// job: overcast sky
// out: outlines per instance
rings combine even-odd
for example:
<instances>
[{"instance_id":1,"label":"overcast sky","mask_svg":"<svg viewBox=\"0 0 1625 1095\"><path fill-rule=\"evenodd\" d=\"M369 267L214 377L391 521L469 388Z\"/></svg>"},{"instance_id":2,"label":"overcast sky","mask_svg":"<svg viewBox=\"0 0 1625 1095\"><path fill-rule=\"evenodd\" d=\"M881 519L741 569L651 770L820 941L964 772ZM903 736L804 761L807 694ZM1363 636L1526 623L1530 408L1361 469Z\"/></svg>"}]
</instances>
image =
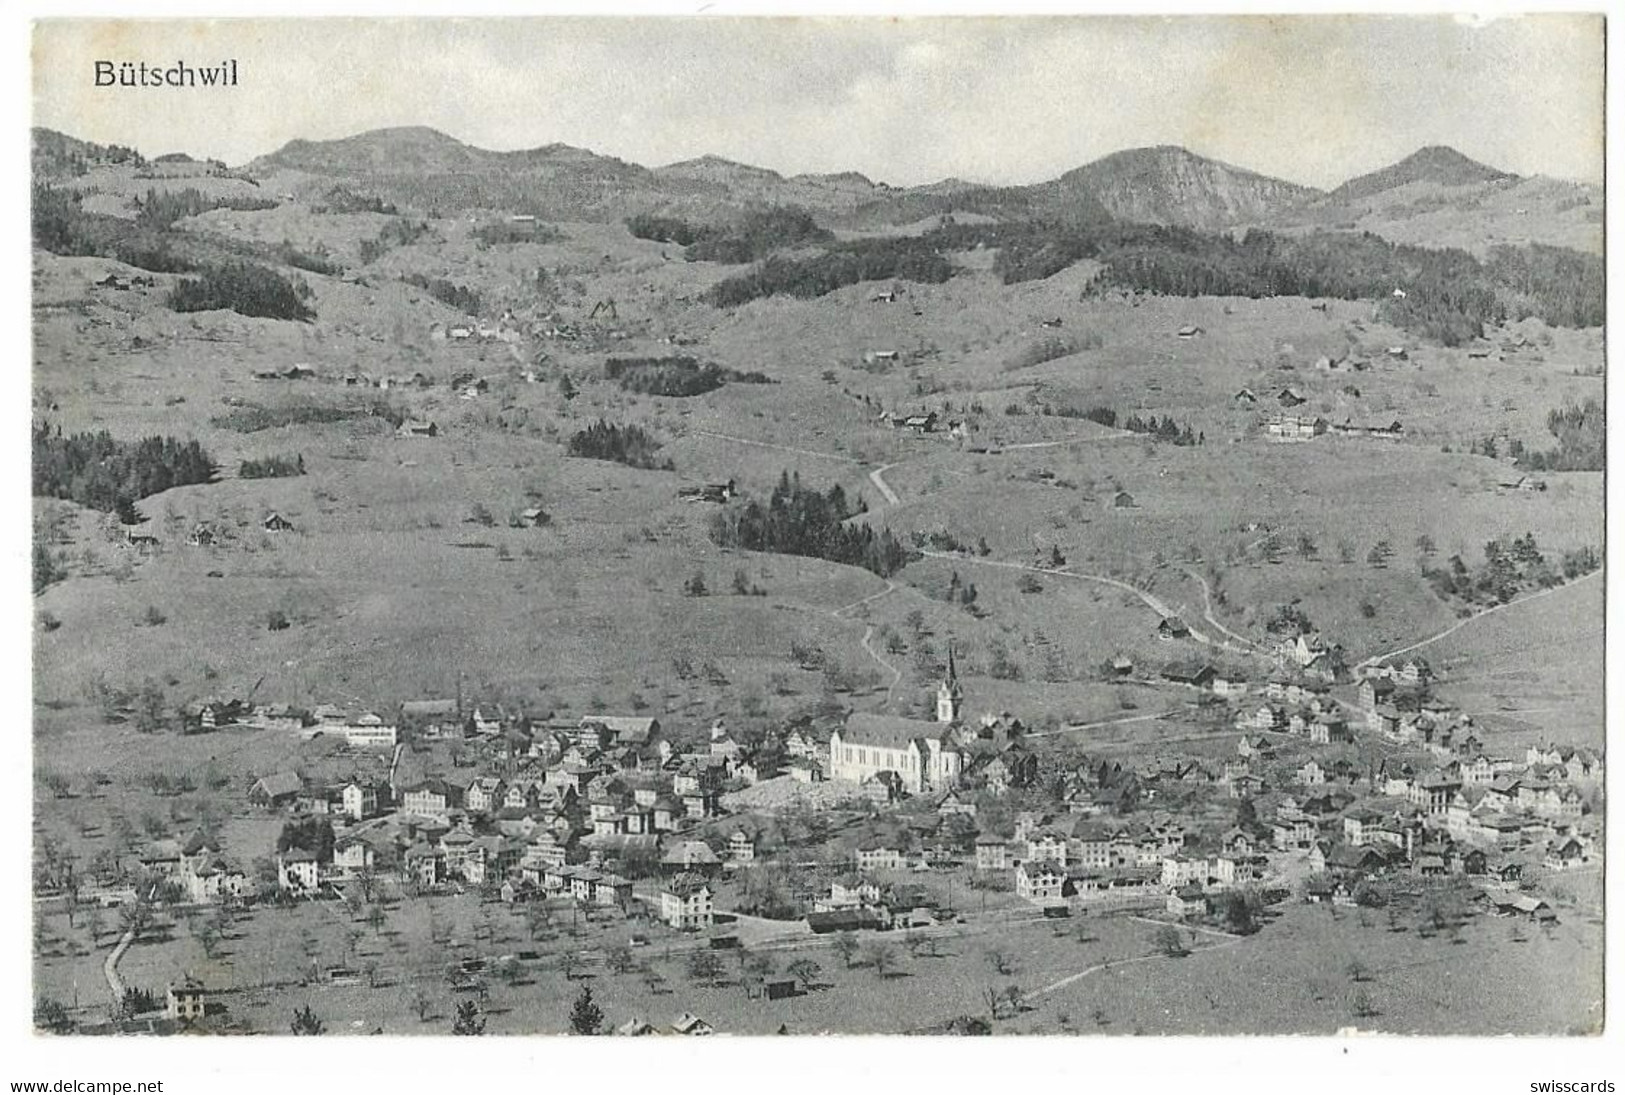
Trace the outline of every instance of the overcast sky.
<instances>
[{"instance_id":1,"label":"overcast sky","mask_svg":"<svg viewBox=\"0 0 1625 1095\"><path fill-rule=\"evenodd\" d=\"M90 140L133 145L148 155L178 150L239 164L295 138L328 139L393 125L428 125L483 148L508 150L562 141L651 166L711 153L785 172L856 170L892 184L917 184L951 176L996 183L1038 182L1121 148L1169 143L1280 178L1325 187L1391 162L1427 144L1446 144L1502 170L1602 181L1603 42L1601 17L1544 15L1476 24L1464 18L1340 17L817 20L657 19L131 22L45 22L34 38L35 123ZM207 63L236 57L242 85L233 90L96 89L94 60Z\"/></svg>"}]
</instances>

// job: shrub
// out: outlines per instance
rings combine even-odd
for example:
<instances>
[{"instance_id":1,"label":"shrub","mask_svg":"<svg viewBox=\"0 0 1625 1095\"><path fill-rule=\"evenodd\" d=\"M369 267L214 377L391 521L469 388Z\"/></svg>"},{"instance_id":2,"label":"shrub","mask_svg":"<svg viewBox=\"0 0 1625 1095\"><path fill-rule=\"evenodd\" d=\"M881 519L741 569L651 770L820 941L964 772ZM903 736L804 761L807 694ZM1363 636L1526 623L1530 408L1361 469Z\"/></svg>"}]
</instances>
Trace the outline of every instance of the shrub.
<instances>
[{"instance_id":1,"label":"shrub","mask_svg":"<svg viewBox=\"0 0 1625 1095\"><path fill-rule=\"evenodd\" d=\"M253 404L236 407L227 413L213 418L210 423L219 428L249 433L295 425L329 424L360 419L381 418L392 426L399 426L406 418L405 410L384 397L366 397L336 404L323 403L310 400L297 400L275 407Z\"/></svg>"},{"instance_id":2,"label":"shrub","mask_svg":"<svg viewBox=\"0 0 1625 1095\"><path fill-rule=\"evenodd\" d=\"M294 477L305 475L305 469L302 454L290 456L272 456L242 461L239 468L239 477L246 479Z\"/></svg>"},{"instance_id":3,"label":"shrub","mask_svg":"<svg viewBox=\"0 0 1625 1095\"><path fill-rule=\"evenodd\" d=\"M1065 336L1049 335L1030 342L1015 353L1006 363L1004 367L1007 371L1014 371L1030 367L1077 352L1078 347L1074 340Z\"/></svg>"},{"instance_id":4,"label":"shrub","mask_svg":"<svg viewBox=\"0 0 1625 1095\"><path fill-rule=\"evenodd\" d=\"M420 274L409 274L403 276L401 280L424 290L436 299L449 306L471 315L477 315L481 309L481 299L477 292L468 287L456 284L442 278L430 279Z\"/></svg>"}]
</instances>

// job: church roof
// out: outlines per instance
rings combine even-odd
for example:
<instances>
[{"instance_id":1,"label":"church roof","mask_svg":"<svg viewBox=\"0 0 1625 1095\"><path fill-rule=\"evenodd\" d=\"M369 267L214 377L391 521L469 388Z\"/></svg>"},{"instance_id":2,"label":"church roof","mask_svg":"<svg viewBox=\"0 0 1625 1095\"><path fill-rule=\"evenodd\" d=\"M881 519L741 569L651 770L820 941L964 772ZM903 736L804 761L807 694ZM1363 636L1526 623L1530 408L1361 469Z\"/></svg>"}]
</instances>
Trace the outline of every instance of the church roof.
<instances>
[{"instance_id":1,"label":"church roof","mask_svg":"<svg viewBox=\"0 0 1625 1095\"><path fill-rule=\"evenodd\" d=\"M906 749L910 741L918 739L939 739L950 745L951 724L885 715L862 713L852 713L840 733L843 742L894 749Z\"/></svg>"}]
</instances>

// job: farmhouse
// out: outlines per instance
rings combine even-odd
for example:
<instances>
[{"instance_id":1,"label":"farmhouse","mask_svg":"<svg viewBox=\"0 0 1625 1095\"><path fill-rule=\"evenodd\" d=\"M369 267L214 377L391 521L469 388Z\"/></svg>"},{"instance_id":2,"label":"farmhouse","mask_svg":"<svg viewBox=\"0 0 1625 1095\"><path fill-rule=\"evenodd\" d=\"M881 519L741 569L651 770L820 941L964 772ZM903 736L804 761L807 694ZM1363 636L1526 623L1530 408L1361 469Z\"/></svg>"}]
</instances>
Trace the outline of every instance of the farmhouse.
<instances>
[{"instance_id":1,"label":"farmhouse","mask_svg":"<svg viewBox=\"0 0 1625 1095\"><path fill-rule=\"evenodd\" d=\"M432 421L410 419L403 422L396 432L398 437L409 438L417 437L424 438L438 437L440 431L438 424Z\"/></svg>"},{"instance_id":2,"label":"farmhouse","mask_svg":"<svg viewBox=\"0 0 1625 1095\"><path fill-rule=\"evenodd\" d=\"M1171 616L1165 618L1159 623L1156 634L1158 639L1166 641L1188 638L1190 634L1190 629L1180 617Z\"/></svg>"},{"instance_id":3,"label":"farmhouse","mask_svg":"<svg viewBox=\"0 0 1625 1095\"><path fill-rule=\"evenodd\" d=\"M249 800L256 805L271 807L281 806L290 803L302 788L302 780L295 772L281 772L259 778L248 791Z\"/></svg>"}]
</instances>

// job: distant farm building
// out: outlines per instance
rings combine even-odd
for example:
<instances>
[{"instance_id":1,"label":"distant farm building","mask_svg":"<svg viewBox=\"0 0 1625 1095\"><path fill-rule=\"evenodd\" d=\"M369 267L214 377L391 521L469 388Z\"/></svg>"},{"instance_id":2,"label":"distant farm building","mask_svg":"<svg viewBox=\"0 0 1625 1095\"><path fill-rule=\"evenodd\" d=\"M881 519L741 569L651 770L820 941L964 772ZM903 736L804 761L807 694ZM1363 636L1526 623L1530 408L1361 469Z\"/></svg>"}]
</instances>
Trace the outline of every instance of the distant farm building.
<instances>
[{"instance_id":1,"label":"distant farm building","mask_svg":"<svg viewBox=\"0 0 1625 1095\"><path fill-rule=\"evenodd\" d=\"M901 355L895 350L871 350L863 353L863 360L865 364L889 363L898 361Z\"/></svg>"},{"instance_id":2,"label":"distant farm building","mask_svg":"<svg viewBox=\"0 0 1625 1095\"><path fill-rule=\"evenodd\" d=\"M262 526L268 532L294 531L295 525L277 513L273 512L263 519Z\"/></svg>"},{"instance_id":3,"label":"distant farm building","mask_svg":"<svg viewBox=\"0 0 1625 1095\"><path fill-rule=\"evenodd\" d=\"M1258 396L1249 389L1244 387L1235 393L1232 398L1235 403L1240 404L1255 404Z\"/></svg>"},{"instance_id":4,"label":"distant farm building","mask_svg":"<svg viewBox=\"0 0 1625 1095\"><path fill-rule=\"evenodd\" d=\"M1157 637L1162 640L1168 641L1190 637L1190 629L1179 616L1171 616L1163 619L1157 629Z\"/></svg>"},{"instance_id":5,"label":"distant farm building","mask_svg":"<svg viewBox=\"0 0 1625 1095\"><path fill-rule=\"evenodd\" d=\"M1113 498L1113 507L1117 509L1125 509L1138 508L1138 504L1132 494L1124 489L1116 492Z\"/></svg>"},{"instance_id":6,"label":"distant farm building","mask_svg":"<svg viewBox=\"0 0 1625 1095\"><path fill-rule=\"evenodd\" d=\"M1282 442L1309 441L1327 431L1327 425L1324 419L1295 416L1276 416L1265 423L1265 435L1268 440Z\"/></svg>"},{"instance_id":7,"label":"distant farm building","mask_svg":"<svg viewBox=\"0 0 1625 1095\"><path fill-rule=\"evenodd\" d=\"M440 431L438 425L434 421L412 420L407 420L397 429L397 437L437 437Z\"/></svg>"},{"instance_id":8,"label":"distant farm building","mask_svg":"<svg viewBox=\"0 0 1625 1095\"><path fill-rule=\"evenodd\" d=\"M1178 338L1185 339L1193 339L1204 333L1203 328L1195 325L1187 325L1179 329L1176 334Z\"/></svg>"},{"instance_id":9,"label":"distant farm building","mask_svg":"<svg viewBox=\"0 0 1625 1095\"><path fill-rule=\"evenodd\" d=\"M681 500L691 502L726 503L737 495L736 482L731 479L722 484L709 484L679 488L677 497Z\"/></svg>"},{"instance_id":10,"label":"distant farm building","mask_svg":"<svg viewBox=\"0 0 1625 1095\"><path fill-rule=\"evenodd\" d=\"M1295 407L1307 402L1306 398L1290 387L1284 387L1277 394L1276 399L1279 404L1285 407Z\"/></svg>"}]
</instances>

